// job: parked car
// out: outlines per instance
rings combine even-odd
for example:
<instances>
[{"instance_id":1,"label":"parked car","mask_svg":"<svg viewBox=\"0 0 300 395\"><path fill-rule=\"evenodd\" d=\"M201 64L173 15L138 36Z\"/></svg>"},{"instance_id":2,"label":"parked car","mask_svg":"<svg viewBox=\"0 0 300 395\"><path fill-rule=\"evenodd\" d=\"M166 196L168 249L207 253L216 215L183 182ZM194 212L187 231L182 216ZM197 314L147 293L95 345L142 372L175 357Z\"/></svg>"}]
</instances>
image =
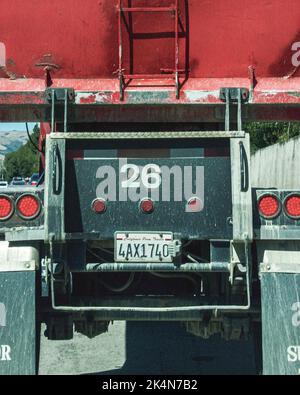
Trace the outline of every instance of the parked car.
<instances>
[{"instance_id":1,"label":"parked car","mask_svg":"<svg viewBox=\"0 0 300 395\"><path fill-rule=\"evenodd\" d=\"M9 185L14 186L22 186L26 185L26 184L25 180L21 177L14 177L12 180L11 184Z\"/></svg>"},{"instance_id":2,"label":"parked car","mask_svg":"<svg viewBox=\"0 0 300 395\"><path fill-rule=\"evenodd\" d=\"M0 189L5 188L9 187L8 186L8 182L4 181L0 181Z\"/></svg>"},{"instance_id":3,"label":"parked car","mask_svg":"<svg viewBox=\"0 0 300 395\"><path fill-rule=\"evenodd\" d=\"M29 184L32 186L37 186L38 182L40 178L40 175L38 173L34 173L29 180Z\"/></svg>"}]
</instances>

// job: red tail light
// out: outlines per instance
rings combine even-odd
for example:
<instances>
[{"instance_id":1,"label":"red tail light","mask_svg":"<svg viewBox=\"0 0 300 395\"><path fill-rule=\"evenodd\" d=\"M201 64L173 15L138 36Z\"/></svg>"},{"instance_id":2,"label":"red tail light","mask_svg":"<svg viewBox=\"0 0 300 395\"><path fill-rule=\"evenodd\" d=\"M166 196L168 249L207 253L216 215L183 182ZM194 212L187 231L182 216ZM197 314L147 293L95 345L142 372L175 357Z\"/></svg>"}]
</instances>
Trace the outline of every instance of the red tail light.
<instances>
[{"instance_id":1,"label":"red tail light","mask_svg":"<svg viewBox=\"0 0 300 395\"><path fill-rule=\"evenodd\" d=\"M31 220L36 218L40 213L41 209L41 205L39 200L36 196L32 195L22 195L17 201L16 206L18 215L23 219L27 220Z\"/></svg>"},{"instance_id":2,"label":"red tail light","mask_svg":"<svg viewBox=\"0 0 300 395\"><path fill-rule=\"evenodd\" d=\"M278 198L274 195L268 194L269 195L264 195L259 199L258 206L259 212L261 216L267 219L272 219L278 216L281 210L281 204Z\"/></svg>"},{"instance_id":3,"label":"red tail light","mask_svg":"<svg viewBox=\"0 0 300 395\"><path fill-rule=\"evenodd\" d=\"M145 199L141 201L140 206L141 211L146 214L151 214L154 210L154 202L150 199Z\"/></svg>"},{"instance_id":4,"label":"red tail light","mask_svg":"<svg viewBox=\"0 0 300 395\"><path fill-rule=\"evenodd\" d=\"M285 200L284 205L286 214L290 217L294 219L300 219L300 195L296 194L295 194L288 196Z\"/></svg>"},{"instance_id":5,"label":"red tail light","mask_svg":"<svg viewBox=\"0 0 300 395\"><path fill-rule=\"evenodd\" d=\"M102 214L106 212L107 207L106 206L106 201L102 199L97 199L93 201L92 206L93 211L98 214Z\"/></svg>"},{"instance_id":6,"label":"red tail light","mask_svg":"<svg viewBox=\"0 0 300 395\"><path fill-rule=\"evenodd\" d=\"M0 195L0 221L4 221L9 219L12 215L14 211L14 207L13 202L8 196L4 195Z\"/></svg>"}]
</instances>

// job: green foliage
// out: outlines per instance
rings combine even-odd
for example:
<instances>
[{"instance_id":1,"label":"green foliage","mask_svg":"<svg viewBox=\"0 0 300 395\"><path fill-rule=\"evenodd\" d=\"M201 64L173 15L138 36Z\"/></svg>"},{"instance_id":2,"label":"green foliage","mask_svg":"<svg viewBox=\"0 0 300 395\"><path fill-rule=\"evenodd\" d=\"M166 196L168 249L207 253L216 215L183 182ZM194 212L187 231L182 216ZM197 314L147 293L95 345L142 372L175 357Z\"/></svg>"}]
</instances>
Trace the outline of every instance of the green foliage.
<instances>
[{"instance_id":1,"label":"green foliage","mask_svg":"<svg viewBox=\"0 0 300 395\"><path fill-rule=\"evenodd\" d=\"M5 159L4 164L6 171L6 177L9 181L14 177L19 176L26 177L30 177L33 173L37 173L39 169L39 154L35 148L29 140L25 145L20 148L15 152L6 155ZM35 125L33 132L31 136L34 143L38 146L39 134L40 130L38 126L39 125Z\"/></svg>"},{"instance_id":2,"label":"green foliage","mask_svg":"<svg viewBox=\"0 0 300 395\"><path fill-rule=\"evenodd\" d=\"M258 150L277 143L283 143L287 141L292 138L300 135L300 123L276 122L256 123L247 123L245 128L246 132L250 133L251 139L251 148L253 153Z\"/></svg>"}]
</instances>

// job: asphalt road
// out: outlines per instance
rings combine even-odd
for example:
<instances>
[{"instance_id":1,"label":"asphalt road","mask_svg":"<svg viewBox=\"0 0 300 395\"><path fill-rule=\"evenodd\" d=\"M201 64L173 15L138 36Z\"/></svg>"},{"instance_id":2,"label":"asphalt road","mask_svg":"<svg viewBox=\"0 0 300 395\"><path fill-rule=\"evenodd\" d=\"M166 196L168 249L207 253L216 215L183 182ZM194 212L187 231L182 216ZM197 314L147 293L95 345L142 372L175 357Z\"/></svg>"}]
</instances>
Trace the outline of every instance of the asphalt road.
<instances>
[{"instance_id":1,"label":"asphalt road","mask_svg":"<svg viewBox=\"0 0 300 395\"><path fill-rule=\"evenodd\" d=\"M110 328L109 332L91 340L77 333L72 341L51 342L42 337L41 349L40 370L41 375L63 374L70 375L88 374L109 375L145 374L180 375L194 374L198 375L219 374L223 375L236 374L256 374L254 351L254 344L252 340L240 342L226 342L217 337L207 341L186 333L185 329L178 323L115 322Z\"/></svg>"}]
</instances>

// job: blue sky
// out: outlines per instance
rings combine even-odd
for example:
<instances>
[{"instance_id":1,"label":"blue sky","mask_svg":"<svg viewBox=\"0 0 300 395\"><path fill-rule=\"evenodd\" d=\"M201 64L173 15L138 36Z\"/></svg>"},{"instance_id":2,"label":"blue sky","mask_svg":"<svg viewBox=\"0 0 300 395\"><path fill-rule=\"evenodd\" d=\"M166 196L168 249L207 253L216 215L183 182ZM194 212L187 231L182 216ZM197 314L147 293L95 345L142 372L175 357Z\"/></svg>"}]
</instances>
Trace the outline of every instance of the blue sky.
<instances>
[{"instance_id":1,"label":"blue sky","mask_svg":"<svg viewBox=\"0 0 300 395\"><path fill-rule=\"evenodd\" d=\"M0 123L0 132L5 132L14 130L19 131L26 131L26 128L25 123ZM35 123L29 123L29 130L32 131L32 130L35 125Z\"/></svg>"}]
</instances>

